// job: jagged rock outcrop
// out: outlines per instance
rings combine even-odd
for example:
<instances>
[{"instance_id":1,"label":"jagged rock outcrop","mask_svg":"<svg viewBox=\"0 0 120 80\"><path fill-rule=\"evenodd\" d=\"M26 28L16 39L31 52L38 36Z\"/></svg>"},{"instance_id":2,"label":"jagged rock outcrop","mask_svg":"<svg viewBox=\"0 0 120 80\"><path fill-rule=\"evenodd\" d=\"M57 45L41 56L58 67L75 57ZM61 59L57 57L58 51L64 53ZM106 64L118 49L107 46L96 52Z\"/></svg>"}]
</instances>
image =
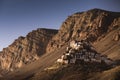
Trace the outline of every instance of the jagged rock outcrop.
<instances>
[{"instance_id":1,"label":"jagged rock outcrop","mask_svg":"<svg viewBox=\"0 0 120 80\"><path fill-rule=\"evenodd\" d=\"M51 41L49 43L47 49L48 52L53 51L57 48L58 48L62 47L65 43L75 39L75 40L79 40L84 39L88 40L92 42L96 41L100 36L101 36L105 37L104 36L106 33L118 28L119 26L120 28L120 13L118 12L111 12L103 10L98 9L94 9L84 12L79 12L74 14L70 16L65 20L60 28L60 29L57 35L53 37ZM117 40L118 40L118 35L114 37L116 41Z\"/></svg>"},{"instance_id":2,"label":"jagged rock outcrop","mask_svg":"<svg viewBox=\"0 0 120 80\"><path fill-rule=\"evenodd\" d=\"M57 32L57 30L47 29L38 29L36 30L31 31L33 32L27 33L29 34L25 37L22 37L22 36L17 39L8 47L3 49L3 50L0 54L0 68L2 68L4 70L9 70L11 71L17 68L23 67L22 66L32 62L38 59L40 55L44 54L47 51L45 50L47 45L49 41Z\"/></svg>"},{"instance_id":3,"label":"jagged rock outcrop","mask_svg":"<svg viewBox=\"0 0 120 80\"><path fill-rule=\"evenodd\" d=\"M113 40L118 41L120 40L120 31L117 31L113 36Z\"/></svg>"},{"instance_id":4,"label":"jagged rock outcrop","mask_svg":"<svg viewBox=\"0 0 120 80\"><path fill-rule=\"evenodd\" d=\"M21 80L23 79L28 80L26 79L35 75L33 74L43 71L44 68L48 67L54 63L61 55L62 57L62 53L65 52L66 47L70 44L67 44L73 40L82 41L80 40L89 41L92 46L94 46L96 52L86 49L86 48L79 51L76 55L80 55L81 57L78 57L81 59L85 61L93 60L98 61L98 62L102 60L106 63L106 59L108 62L118 61L115 64L119 65L120 63L119 59L120 59L119 55L120 49L120 12L111 12L103 10L97 9L93 9L85 12L79 12L72 15L67 18L63 23L60 29L57 34L57 30L39 29L30 33L25 37L20 37L12 44L7 48L3 49L3 50L0 54L0 65L2 69L7 70L11 70L11 71L24 65L27 64L29 65L27 65L17 70L4 75L0 74L2 76L8 80ZM70 76L75 77L67 80L75 79L73 80L78 80L82 78L86 80L92 76L95 77L93 80L100 78L101 77L96 78L94 75L100 71L100 76L101 74L101 69L105 71L109 69L103 64L101 67L99 64L88 62L88 64L84 63L86 64L81 65L81 70L79 71L80 68L78 64L78 69L72 65L71 68L67 67L61 74L66 77L67 74L70 78ZM58 80L61 76L56 77L55 75L58 74L59 76L59 73L55 72L57 73L52 75ZM46 54L40 57L40 58L38 57L44 53L52 53L50 54ZM40 75L39 77L43 76L48 77L45 72L45 74L44 75ZM89 58L81 58L86 55ZM32 61L39 59L39 60L35 62ZM93 59L92 60L91 56L94 55ZM78 74L73 74L79 72L77 71L81 72ZM75 73L71 73L71 71L72 70ZM75 52L76 50L71 49ZM85 77L86 78L83 78L83 74ZM91 75L87 77L86 76L86 75ZM50 78L49 78L45 80L49 80ZM102 54L97 54L97 53L101 53ZM80 78L79 74L80 75L82 76ZM79 77L77 79L76 76L77 76ZM82 55L82 53L86 54ZM65 76L64 74L65 72L66 74ZM68 74L70 73L72 74L70 75ZM53 78L51 78L51 80L53 80ZM70 50L67 51L70 52ZM28 64L29 63L30 63L32 64ZM1 68L0 71L1 73ZM95 72L93 71L96 70ZM83 73L82 75L80 74ZM102 80L104 79L99 79Z\"/></svg>"}]
</instances>

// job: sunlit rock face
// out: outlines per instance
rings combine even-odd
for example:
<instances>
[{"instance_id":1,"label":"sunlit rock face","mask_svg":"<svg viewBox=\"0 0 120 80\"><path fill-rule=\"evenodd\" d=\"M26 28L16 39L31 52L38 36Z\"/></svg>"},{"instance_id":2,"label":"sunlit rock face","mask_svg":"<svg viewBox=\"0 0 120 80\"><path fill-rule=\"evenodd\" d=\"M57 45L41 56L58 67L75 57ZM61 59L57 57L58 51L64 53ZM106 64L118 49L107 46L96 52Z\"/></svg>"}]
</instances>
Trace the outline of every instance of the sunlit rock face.
<instances>
[{"instance_id":1,"label":"sunlit rock face","mask_svg":"<svg viewBox=\"0 0 120 80\"><path fill-rule=\"evenodd\" d=\"M0 54L0 67L5 70L13 71L13 70L21 67L34 61L39 59L39 55L40 56L46 52L46 50L45 50L47 45L49 41L53 36L54 35L57 33L57 30L47 29L39 29L35 30L31 31L33 32L27 33L29 34L25 37L22 37L22 36L17 39L8 47L3 49L3 50Z\"/></svg>"},{"instance_id":2,"label":"sunlit rock face","mask_svg":"<svg viewBox=\"0 0 120 80\"><path fill-rule=\"evenodd\" d=\"M53 51L57 50L62 47L66 44L73 40L79 40L77 41L84 40L94 43L96 41L98 41L103 38L109 33L115 30L115 34L112 34L112 40L117 42L120 41L120 13L118 12L111 12L103 10L97 9L93 9L85 12L80 12L73 14L66 19L62 24L59 30L59 31L51 29L40 29L34 30L27 35L26 37L22 37L22 36L17 39L10 45L6 48L5 47L1 53L0 51L0 68L7 70L13 71L13 70L21 67L34 61L39 59L39 55L40 56L45 53L49 53ZM102 51L101 47L100 49L98 49L96 50ZM100 42L99 46L101 44ZM108 56L111 57L111 56L112 55Z\"/></svg>"},{"instance_id":3,"label":"sunlit rock face","mask_svg":"<svg viewBox=\"0 0 120 80\"><path fill-rule=\"evenodd\" d=\"M79 40L84 39L84 40L86 39L92 42L96 41L100 36L104 36L106 33L118 28L119 26L120 28L120 13L115 12L111 12L103 10L97 9L93 9L85 12L79 12L74 14L70 16L68 16L68 18L63 22L57 35L55 35L49 43L47 49L48 52L53 51L57 48L58 48L62 47L65 43L70 41L73 40ZM115 40L119 40L118 38L119 36L117 35L113 37Z\"/></svg>"}]
</instances>

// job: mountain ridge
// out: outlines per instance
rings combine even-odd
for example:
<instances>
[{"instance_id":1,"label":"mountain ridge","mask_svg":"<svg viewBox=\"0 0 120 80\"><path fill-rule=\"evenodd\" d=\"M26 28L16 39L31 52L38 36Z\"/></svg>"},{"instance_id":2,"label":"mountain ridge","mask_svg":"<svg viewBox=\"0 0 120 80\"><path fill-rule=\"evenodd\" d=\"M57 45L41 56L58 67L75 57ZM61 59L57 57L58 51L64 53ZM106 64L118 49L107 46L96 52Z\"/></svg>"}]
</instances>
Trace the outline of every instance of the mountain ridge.
<instances>
[{"instance_id":1,"label":"mountain ridge","mask_svg":"<svg viewBox=\"0 0 120 80\"><path fill-rule=\"evenodd\" d=\"M17 39L10 45L6 48L4 48L0 55L1 68L6 70L10 70L11 71L17 68L21 68L20 67L33 61L38 59L39 57L40 56L45 53L45 48L48 42L51 38L53 35L57 33L57 30L50 29L46 29L42 28L40 29L34 30L26 35L26 37L21 36Z\"/></svg>"},{"instance_id":2,"label":"mountain ridge","mask_svg":"<svg viewBox=\"0 0 120 80\"><path fill-rule=\"evenodd\" d=\"M49 51L57 47L61 47L64 43L69 41L73 39L78 39L78 40L87 38L89 41L93 41L97 40L98 37L105 34L106 32L111 30L116 27L118 27L119 23L119 17L118 19L120 13L109 12L99 9L91 9L93 10L86 11L81 13L81 12L76 14L76 13L70 16L68 16L68 17L62 24L58 32L58 34L53 37L51 42L48 44L56 43L53 47L52 46L48 45L48 46L49 48L46 49L50 50ZM50 48L51 48L51 47L53 48L52 49L49 49ZM116 25L114 24L118 24ZM60 43L62 44L59 44Z\"/></svg>"},{"instance_id":3,"label":"mountain ridge","mask_svg":"<svg viewBox=\"0 0 120 80\"><path fill-rule=\"evenodd\" d=\"M59 30L40 29L38 29L29 33L28 34L26 37L20 37L11 45L8 48L4 49L3 50L3 51L5 54L6 55L0 54L0 66L2 66L2 69L5 70L11 71L13 72L3 74L5 73L3 72L2 74L7 76L9 80L17 79L25 79L25 78L30 76L31 74L34 75L37 73L37 70L42 71L44 67L45 68L48 67L53 64L58 57L60 57L65 50L64 48L68 45L68 43L72 41L73 40L79 40L77 41L84 40L89 41L93 46L96 50L98 52L102 54L102 55L105 54L110 58L114 60L118 60L120 59L119 52L120 48L119 44L120 40L120 12L112 12L99 9L93 9L83 12L78 12L69 16L68 17L62 24ZM16 57L14 57L15 59L11 58L12 54L11 52L15 52L16 51L20 54ZM3 55L4 56L8 57L6 58L4 58L6 60L3 60ZM22 47L24 46L23 50L21 50L21 46ZM20 76L18 78L14 77L16 76ZM15 70L18 69L19 73ZM18 45L22 43L24 45ZM10 52L9 50L14 50ZM23 63L25 64L26 62L26 65L23 65ZM50 61L50 63L46 62L49 61ZM36 65L36 67L34 66L31 65ZM46 64L44 63L48 63L49 64ZM13 59L13 61L10 60ZM8 65L7 66L7 67L4 66ZM12 68L11 66L12 63ZM27 72L32 72L30 73ZM19 61L19 65L18 63ZM39 61L39 65L38 63ZM8 64L9 62L9 66Z\"/></svg>"}]
</instances>

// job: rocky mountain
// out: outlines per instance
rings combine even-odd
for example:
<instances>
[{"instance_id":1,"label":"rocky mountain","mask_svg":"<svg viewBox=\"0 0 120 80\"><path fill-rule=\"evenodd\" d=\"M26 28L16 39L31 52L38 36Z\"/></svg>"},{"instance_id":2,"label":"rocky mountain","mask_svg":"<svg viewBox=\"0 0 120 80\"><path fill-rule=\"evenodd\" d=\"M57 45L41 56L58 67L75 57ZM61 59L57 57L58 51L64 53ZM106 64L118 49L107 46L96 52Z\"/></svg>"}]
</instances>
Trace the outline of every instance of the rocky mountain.
<instances>
[{"instance_id":1,"label":"rocky mountain","mask_svg":"<svg viewBox=\"0 0 120 80\"><path fill-rule=\"evenodd\" d=\"M4 70L12 71L23 66L32 62L39 59L40 56L46 52L46 50L45 50L48 43L51 38L58 32L57 30L47 29L39 29L35 30L31 31L33 32L28 33L26 37L22 37L22 36L17 39L10 45L6 48L4 48L2 52L0 54L0 68Z\"/></svg>"},{"instance_id":2,"label":"rocky mountain","mask_svg":"<svg viewBox=\"0 0 120 80\"><path fill-rule=\"evenodd\" d=\"M50 42L49 43L47 49L47 51L55 51L53 50L62 46L67 42L71 40L77 40L86 39L92 42L96 41L99 38L97 37L103 36L108 33L114 29L119 28L120 24L120 13L115 12L111 12L99 9L94 9L87 11L83 12L79 12L74 14L70 16L68 16L68 17L63 23L59 30L58 34L54 36ZM119 36L114 37L115 40L119 40ZM120 32L116 32L115 36L116 35L120 35L118 33Z\"/></svg>"},{"instance_id":3,"label":"rocky mountain","mask_svg":"<svg viewBox=\"0 0 120 80\"><path fill-rule=\"evenodd\" d=\"M30 77L26 78L28 80L119 80L120 76L120 60L117 61L107 57L107 54L102 54L98 53L90 43L85 40L80 40L82 41L71 41L68 46L67 48L66 46L66 51L64 52L63 50L63 55L58 59L57 60L55 64L44 69L44 71L39 71L35 74Z\"/></svg>"},{"instance_id":4,"label":"rocky mountain","mask_svg":"<svg viewBox=\"0 0 120 80\"><path fill-rule=\"evenodd\" d=\"M100 65L95 63L84 63L76 65L77 64L68 65L64 67L60 67L54 70L48 71L44 71L45 68L54 65L56 60L61 57L66 50L66 48L69 44L71 41L75 40L79 41L84 40L88 42L94 47L95 51L101 55L105 55L108 57L105 59L109 59L112 60L117 63L119 63L120 57L119 52L120 54L120 12L115 12L107 11L99 9L93 9L83 12L78 12L69 16L68 17L62 24L59 30L60 31L55 30L45 29L39 29L35 31L30 32L26 37L20 37L7 48L3 49L3 50L0 55L0 65L3 70L8 70L13 71L6 74L1 75L1 76L7 80L59 80L108 80L106 79L114 80L118 80L120 76L120 65L112 65L113 67L108 68L104 65ZM88 51L84 56L87 55ZM111 74L107 73L112 73L112 76ZM95 59L97 59L96 56ZM24 67L22 66L25 65Z\"/></svg>"}]
</instances>

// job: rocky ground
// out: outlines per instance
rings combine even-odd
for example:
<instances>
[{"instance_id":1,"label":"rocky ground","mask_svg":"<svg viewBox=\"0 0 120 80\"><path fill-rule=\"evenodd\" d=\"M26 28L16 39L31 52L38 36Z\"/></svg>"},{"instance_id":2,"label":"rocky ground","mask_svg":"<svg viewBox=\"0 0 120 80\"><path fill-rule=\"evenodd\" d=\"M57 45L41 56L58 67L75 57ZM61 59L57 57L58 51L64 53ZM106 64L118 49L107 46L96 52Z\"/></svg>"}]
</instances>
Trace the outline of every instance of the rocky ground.
<instances>
[{"instance_id":1,"label":"rocky ground","mask_svg":"<svg viewBox=\"0 0 120 80\"><path fill-rule=\"evenodd\" d=\"M105 65L100 65L96 63L84 63L76 65L69 65L64 67L60 67L57 69L50 71L44 71L44 69L48 67L53 65L56 60L62 56L63 52L65 52L67 47L72 40L78 40L76 41L84 40L89 41L96 51L102 55L106 55L109 58L113 60L117 63L119 63L120 57L120 12L112 12L99 9L93 9L88 11L75 13L70 16L63 22L59 30L47 29L38 29L31 32L25 37L20 37L13 42L14 43L9 46L10 47L4 48L2 52L0 52L0 74L1 80L30 80L119 80L120 74L120 68L119 64L112 68Z\"/></svg>"}]
</instances>

